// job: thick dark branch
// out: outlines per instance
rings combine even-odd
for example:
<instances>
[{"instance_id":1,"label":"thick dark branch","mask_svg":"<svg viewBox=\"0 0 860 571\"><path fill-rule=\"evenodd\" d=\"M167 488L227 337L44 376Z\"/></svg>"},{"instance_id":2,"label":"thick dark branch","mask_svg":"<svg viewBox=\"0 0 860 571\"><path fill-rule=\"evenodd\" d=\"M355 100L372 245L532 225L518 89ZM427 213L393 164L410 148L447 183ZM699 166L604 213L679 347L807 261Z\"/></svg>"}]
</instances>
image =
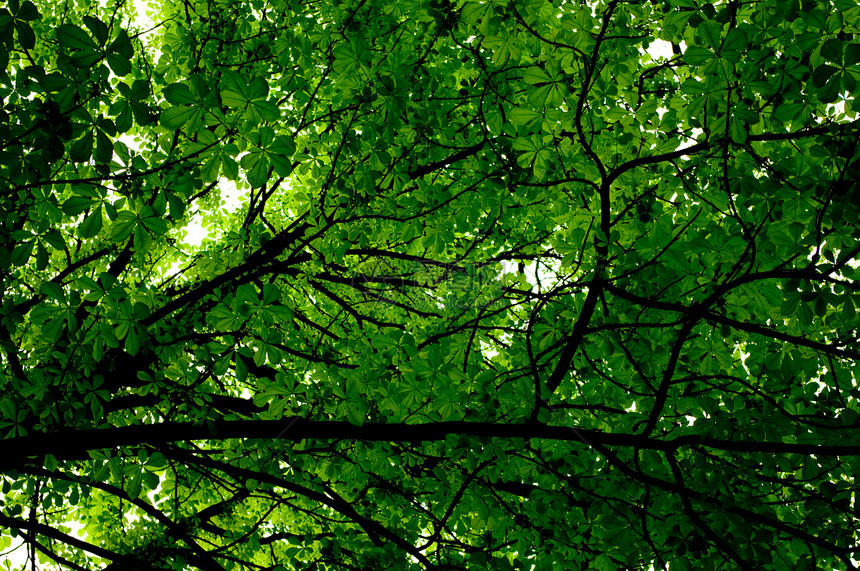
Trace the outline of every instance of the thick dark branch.
<instances>
[{"instance_id":1,"label":"thick dark branch","mask_svg":"<svg viewBox=\"0 0 860 571\"><path fill-rule=\"evenodd\" d=\"M754 569L749 563L739 555L737 551L709 526L696 511L693 507L690 501L690 491L684 483L681 471L675 459L670 453L665 456L670 465L679 493L684 511L693 522L712 543L721 551L733 560L741 569L749 570Z\"/></svg>"},{"instance_id":2,"label":"thick dark branch","mask_svg":"<svg viewBox=\"0 0 860 571\"><path fill-rule=\"evenodd\" d=\"M720 500L697 491L687 488L686 492L689 498L712 505L716 504L722 509L737 514L750 521L764 525L785 534L834 553L844 562L848 563L848 568L857 568L850 564L850 558L851 548L842 548L807 532L801 528L747 509L736 506L727 506ZM651 485L674 494L681 494L682 490L676 483L646 474L629 466L610 450L600 444L595 444L594 448L599 453L613 466L626 475L647 485Z\"/></svg>"},{"instance_id":3,"label":"thick dark branch","mask_svg":"<svg viewBox=\"0 0 860 571\"><path fill-rule=\"evenodd\" d=\"M600 285L594 283L590 288L573 329L566 341L555 368L547 382L547 388L550 395L558 388L565 375L569 372L572 360L583 339L594 311L602 289Z\"/></svg>"},{"instance_id":4,"label":"thick dark branch","mask_svg":"<svg viewBox=\"0 0 860 571\"><path fill-rule=\"evenodd\" d=\"M817 341L780 332L774 328L740 321L708 311L701 314L703 320L727 325L735 329L757 334L787 342L795 345L808 347L827 354L846 359L860 359L860 353L836 347L829 343ZM642 306L652 308L687 314L691 314L695 310L685 305L660 301L636 295L616 286L606 283L605 288L617 296ZM755 280L741 278L724 286L724 290L742 283L747 283ZM758 279L765 279L764 274L757 274ZM768 278L773 276L767 275Z\"/></svg>"},{"instance_id":5,"label":"thick dark branch","mask_svg":"<svg viewBox=\"0 0 860 571\"><path fill-rule=\"evenodd\" d=\"M486 142L481 142L466 148L443 159L419 166L414 170L409 173L409 178L413 180L431 173L437 170L442 169L456 162L477 154L484 146Z\"/></svg>"},{"instance_id":6,"label":"thick dark branch","mask_svg":"<svg viewBox=\"0 0 860 571\"><path fill-rule=\"evenodd\" d=\"M456 421L416 424L367 423L359 427L344 421L314 421L299 417L285 417L280 420L250 420L232 421L216 420L203 424L184 422L129 426L90 430L70 430L49 434L35 434L3 440L0 444L0 470L8 470L30 463L31 459L50 454L59 459L86 458L89 450L110 449L125 446L157 446L177 441L243 439L275 439L291 441L314 440L349 440L399 442L442 441L450 434L494 438L541 439L585 442L590 445L619 446L671 452L682 447L695 445L737 453L794 454L826 456L860 456L860 442L841 445L730 440L687 435L665 440L636 434L606 432L574 427L556 426L534 423L514 424Z\"/></svg>"},{"instance_id":7,"label":"thick dark branch","mask_svg":"<svg viewBox=\"0 0 860 571\"><path fill-rule=\"evenodd\" d=\"M303 236L309 225L303 222L295 229L290 231L286 230L268 242L250 256L243 264L231 269L191 290L166 304L161 308L153 312L151 316L143 322L147 326L157 322L177 310L185 306L194 304L219 287L234 281L244 274L254 271L267 262L272 261L288 247Z\"/></svg>"},{"instance_id":8,"label":"thick dark branch","mask_svg":"<svg viewBox=\"0 0 860 571\"><path fill-rule=\"evenodd\" d=\"M121 563L124 569L146 571L160 571L163 569L126 555L122 555L84 541L72 535L67 535L48 525L32 521L20 519L0 514L0 526L7 528L31 532L51 539L116 563Z\"/></svg>"},{"instance_id":9,"label":"thick dark branch","mask_svg":"<svg viewBox=\"0 0 860 571\"><path fill-rule=\"evenodd\" d=\"M433 567L429 560L416 548L375 520L366 517L357 512L354 507L333 490L329 488L323 493L273 475L263 472L257 472L207 458L196 456L183 450L171 449L168 454L188 462L195 463L224 472L243 481L251 479L285 489L326 506L339 513L360 526L376 545L383 545L383 539L390 541L425 565L428 569Z\"/></svg>"},{"instance_id":10,"label":"thick dark branch","mask_svg":"<svg viewBox=\"0 0 860 571\"><path fill-rule=\"evenodd\" d=\"M705 315L705 320L727 325L732 328L776 339L799 346L803 346L814 349L823 353L839 357L845 359L860 360L860 353L853 351L839 348L829 343L818 342L804 337L799 337L780 332L774 329L761 325L743 322L710 312Z\"/></svg>"},{"instance_id":11,"label":"thick dark branch","mask_svg":"<svg viewBox=\"0 0 860 571\"><path fill-rule=\"evenodd\" d=\"M716 146L714 142L704 141L685 148L657 155L639 157L623 164L609 173L606 180L610 183L626 172L641 166L677 159L685 156L695 154ZM828 132L831 126L822 126L791 133L780 133L753 135L748 137L748 142L779 141L788 141L817 136ZM839 125L844 129L849 128L854 122L844 125Z\"/></svg>"}]
</instances>

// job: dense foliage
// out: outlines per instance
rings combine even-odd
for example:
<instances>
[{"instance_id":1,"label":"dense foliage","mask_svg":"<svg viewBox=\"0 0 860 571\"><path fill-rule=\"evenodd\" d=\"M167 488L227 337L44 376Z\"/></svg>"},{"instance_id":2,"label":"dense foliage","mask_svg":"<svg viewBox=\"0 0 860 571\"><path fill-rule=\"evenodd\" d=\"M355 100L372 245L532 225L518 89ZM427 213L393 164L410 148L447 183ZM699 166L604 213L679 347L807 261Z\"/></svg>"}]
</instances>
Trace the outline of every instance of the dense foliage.
<instances>
[{"instance_id":1,"label":"dense foliage","mask_svg":"<svg viewBox=\"0 0 860 571\"><path fill-rule=\"evenodd\" d=\"M192 0L160 3L147 25L128 3L10 1L0 17L0 351L1 546L58 568L250 570L275 569L780 569L855 568L860 520L860 422L858 282L860 7L855 0L801 1L367 0ZM207 228L201 244L188 237L194 223Z\"/></svg>"}]
</instances>

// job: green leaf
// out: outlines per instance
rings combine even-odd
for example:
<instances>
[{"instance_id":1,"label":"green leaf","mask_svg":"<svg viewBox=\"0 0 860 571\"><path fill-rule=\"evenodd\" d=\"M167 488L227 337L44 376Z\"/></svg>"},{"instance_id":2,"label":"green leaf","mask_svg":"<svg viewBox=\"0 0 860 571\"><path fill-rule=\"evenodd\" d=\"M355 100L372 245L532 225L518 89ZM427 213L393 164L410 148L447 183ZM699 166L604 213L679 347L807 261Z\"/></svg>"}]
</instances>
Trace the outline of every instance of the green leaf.
<instances>
[{"instance_id":1,"label":"green leaf","mask_svg":"<svg viewBox=\"0 0 860 571\"><path fill-rule=\"evenodd\" d=\"M166 198L169 205L170 213L171 218L175 220L181 219L184 215L185 209L185 203L181 199L171 192L166 192Z\"/></svg>"},{"instance_id":2,"label":"green leaf","mask_svg":"<svg viewBox=\"0 0 860 571\"><path fill-rule=\"evenodd\" d=\"M66 244L62 233L58 229L54 228L48 231L41 236L52 248L61 250L65 248Z\"/></svg>"},{"instance_id":3,"label":"green leaf","mask_svg":"<svg viewBox=\"0 0 860 571\"><path fill-rule=\"evenodd\" d=\"M162 219L157 217L145 217L140 219L142 223L151 233L158 235L162 235L167 233L167 226L166 222Z\"/></svg>"},{"instance_id":4,"label":"green leaf","mask_svg":"<svg viewBox=\"0 0 860 571\"><path fill-rule=\"evenodd\" d=\"M722 52L724 53L730 51L744 52L747 48L749 43L748 39L748 35L746 31L736 27L732 27L726 35L726 38L722 45Z\"/></svg>"},{"instance_id":5,"label":"green leaf","mask_svg":"<svg viewBox=\"0 0 860 571\"><path fill-rule=\"evenodd\" d=\"M94 157L97 162L104 163L108 163L111 159L113 155L113 143L105 132L100 129L96 129L96 149Z\"/></svg>"},{"instance_id":6,"label":"green leaf","mask_svg":"<svg viewBox=\"0 0 860 571\"><path fill-rule=\"evenodd\" d=\"M149 251L152 243L152 239L143 224L138 224L134 227L133 236L133 242L135 250L141 252Z\"/></svg>"},{"instance_id":7,"label":"green leaf","mask_svg":"<svg viewBox=\"0 0 860 571\"><path fill-rule=\"evenodd\" d=\"M280 116L280 111L274 101L260 100L254 100L249 103L249 110L254 119L260 121L276 121Z\"/></svg>"},{"instance_id":8,"label":"green leaf","mask_svg":"<svg viewBox=\"0 0 860 571\"><path fill-rule=\"evenodd\" d=\"M262 157L262 151L258 150L254 150L247 153L240 158L240 163L243 169L249 170L255 166L259 162Z\"/></svg>"},{"instance_id":9,"label":"green leaf","mask_svg":"<svg viewBox=\"0 0 860 571\"><path fill-rule=\"evenodd\" d=\"M206 161L201 167L201 178L207 182L212 182L217 180L219 176L221 167L221 157L220 153L212 153Z\"/></svg>"},{"instance_id":10,"label":"green leaf","mask_svg":"<svg viewBox=\"0 0 860 571\"><path fill-rule=\"evenodd\" d=\"M739 144L745 143L747 139L747 131L745 126L742 120L741 120L736 116L731 118L731 123L730 134L733 141Z\"/></svg>"},{"instance_id":11,"label":"green leaf","mask_svg":"<svg viewBox=\"0 0 860 571\"><path fill-rule=\"evenodd\" d=\"M830 103L834 102L839 98L840 88L840 77L834 75L818 92L818 98L825 103Z\"/></svg>"},{"instance_id":12,"label":"green leaf","mask_svg":"<svg viewBox=\"0 0 860 571\"><path fill-rule=\"evenodd\" d=\"M684 53L684 60L687 64L697 66L702 64L715 57L715 53L708 49L696 46L690 46Z\"/></svg>"},{"instance_id":13,"label":"green leaf","mask_svg":"<svg viewBox=\"0 0 860 571\"><path fill-rule=\"evenodd\" d=\"M244 107L248 102L240 93L230 90L222 90L220 94L222 103L227 106L232 107Z\"/></svg>"},{"instance_id":14,"label":"green leaf","mask_svg":"<svg viewBox=\"0 0 860 571\"><path fill-rule=\"evenodd\" d=\"M253 165L247 170L246 174L248 181L252 188L259 188L266 184L268 175L269 161L264 155L258 155L259 159L253 162Z\"/></svg>"},{"instance_id":15,"label":"green leaf","mask_svg":"<svg viewBox=\"0 0 860 571\"><path fill-rule=\"evenodd\" d=\"M131 106L125 103L116 118L116 128L118 133L125 133L131 128L133 124Z\"/></svg>"},{"instance_id":16,"label":"green leaf","mask_svg":"<svg viewBox=\"0 0 860 571\"><path fill-rule=\"evenodd\" d=\"M293 169L292 161L288 157L278 154L268 154L268 157L278 176L284 177L289 175Z\"/></svg>"},{"instance_id":17,"label":"green leaf","mask_svg":"<svg viewBox=\"0 0 860 571\"><path fill-rule=\"evenodd\" d=\"M166 211L167 203L166 191L162 191L157 194L154 201L152 205L152 211L156 217L163 217Z\"/></svg>"},{"instance_id":18,"label":"green leaf","mask_svg":"<svg viewBox=\"0 0 860 571\"><path fill-rule=\"evenodd\" d=\"M62 205L62 209L65 214L69 216L75 216L87 210L92 206L97 203L97 200L87 197L79 196L75 196L66 200Z\"/></svg>"},{"instance_id":19,"label":"green leaf","mask_svg":"<svg viewBox=\"0 0 860 571\"><path fill-rule=\"evenodd\" d=\"M163 91L163 95L167 101L174 105L195 104L196 100L192 94L188 86L184 84L177 83L166 86Z\"/></svg>"},{"instance_id":20,"label":"green leaf","mask_svg":"<svg viewBox=\"0 0 860 571\"><path fill-rule=\"evenodd\" d=\"M40 85L45 91L52 92L58 92L69 86L71 82L69 79L58 73L54 72L41 77L38 80Z\"/></svg>"},{"instance_id":21,"label":"green leaf","mask_svg":"<svg viewBox=\"0 0 860 571\"><path fill-rule=\"evenodd\" d=\"M28 0L25 0L20 6L14 17L19 20L31 21L40 19L41 17L36 6Z\"/></svg>"},{"instance_id":22,"label":"green leaf","mask_svg":"<svg viewBox=\"0 0 860 571\"><path fill-rule=\"evenodd\" d=\"M696 29L705 46L710 48L714 52L718 51L720 47L722 27L720 24L713 20L703 20Z\"/></svg>"},{"instance_id":23,"label":"green leaf","mask_svg":"<svg viewBox=\"0 0 860 571\"><path fill-rule=\"evenodd\" d=\"M152 114L146 105L138 103L134 103L132 106L132 110L135 122L141 126L146 126L154 122L157 117Z\"/></svg>"},{"instance_id":24,"label":"green leaf","mask_svg":"<svg viewBox=\"0 0 860 571\"><path fill-rule=\"evenodd\" d=\"M130 39L126 30L122 29L108 48L109 52L114 53L123 58L130 60L133 55L133 50Z\"/></svg>"},{"instance_id":25,"label":"green leaf","mask_svg":"<svg viewBox=\"0 0 860 571\"><path fill-rule=\"evenodd\" d=\"M823 87L836 72L838 68L825 64L815 69L812 75L812 81L814 86L819 88Z\"/></svg>"},{"instance_id":26,"label":"green leaf","mask_svg":"<svg viewBox=\"0 0 860 571\"><path fill-rule=\"evenodd\" d=\"M35 46L35 35L30 25L22 21L15 21L15 27L19 43L23 49L33 49Z\"/></svg>"},{"instance_id":27,"label":"green leaf","mask_svg":"<svg viewBox=\"0 0 860 571\"><path fill-rule=\"evenodd\" d=\"M134 470L133 476L129 480L126 488L126 492L131 499L136 499L140 496L142 489L142 470ZM136 354L137 350L129 353ZM125 346L128 347L128 341Z\"/></svg>"},{"instance_id":28,"label":"green leaf","mask_svg":"<svg viewBox=\"0 0 860 571\"><path fill-rule=\"evenodd\" d=\"M835 63L839 66L842 62L843 42L836 38L832 38L824 43L820 52L821 56L827 60Z\"/></svg>"},{"instance_id":29,"label":"green leaf","mask_svg":"<svg viewBox=\"0 0 860 571\"><path fill-rule=\"evenodd\" d=\"M78 50L85 50L94 52L98 50L98 46L96 44L84 30L72 24L62 24L56 28L57 39L62 46Z\"/></svg>"},{"instance_id":30,"label":"green leaf","mask_svg":"<svg viewBox=\"0 0 860 571\"><path fill-rule=\"evenodd\" d=\"M70 159L75 162L82 163L88 162L92 154L93 139L93 135L92 131L86 131L83 136L72 144L70 151Z\"/></svg>"},{"instance_id":31,"label":"green leaf","mask_svg":"<svg viewBox=\"0 0 860 571\"><path fill-rule=\"evenodd\" d=\"M63 291L62 286L56 283L52 282L44 282L40 288L41 293L49 298L53 299L56 301L61 302L65 301L65 295Z\"/></svg>"},{"instance_id":32,"label":"green leaf","mask_svg":"<svg viewBox=\"0 0 860 571\"><path fill-rule=\"evenodd\" d=\"M15 246L11 254L11 263L15 266L24 266L28 261L34 247L34 242L28 241Z\"/></svg>"},{"instance_id":33,"label":"green leaf","mask_svg":"<svg viewBox=\"0 0 860 571\"><path fill-rule=\"evenodd\" d=\"M514 125L526 125L536 120L540 119L542 116L539 112L526 108L518 107L508 112L508 117Z\"/></svg>"},{"instance_id":34,"label":"green leaf","mask_svg":"<svg viewBox=\"0 0 860 571\"><path fill-rule=\"evenodd\" d=\"M166 109L161 112L160 119L161 124L166 128L172 130L180 129L187 124L200 116L202 112L198 107L194 107L184 105L173 107Z\"/></svg>"},{"instance_id":35,"label":"green leaf","mask_svg":"<svg viewBox=\"0 0 860 571\"><path fill-rule=\"evenodd\" d=\"M844 64L846 68L857 65L860 61L860 44L854 43L845 45L845 49Z\"/></svg>"},{"instance_id":36,"label":"green leaf","mask_svg":"<svg viewBox=\"0 0 860 571\"><path fill-rule=\"evenodd\" d=\"M224 175L227 179L233 181L237 179L239 174L239 165L233 158L225 155L222 159L222 167Z\"/></svg>"},{"instance_id":37,"label":"green leaf","mask_svg":"<svg viewBox=\"0 0 860 571\"><path fill-rule=\"evenodd\" d=\"M111 52L111 53L106 54L106 59L108 64L115 75L122 77L128 75L131 71L132 67L129 59L116 53Z\"/></svg>"},{"instance_id":38,"label":"green leaf","mask_svg":"<svg viewBox=\"0 0 860 571\"><path fill-rule=\"evenodd\" d=\"M97 123L98 128L104 131L106 135L107 135L112 137L116 135L116 130L112 120L109 118L101 118Z\"/></svg>"},{"instance_id":39,"label":"green leaf","mask_svg":"<svg viewBox=\"0 0 860 571\"><path fill-rule=\"evenodd\" d=\"M48 253L43 244L39 242L36 249L36 269L39 271L44 271L47 267L49 260Z\"/></svg>"},{"instance_id":40,"label":"green leaf","mask_svg":"<svg viewBox=\"0 0 860 571\"><path fill-rule=\"evenodd\" d=\"M99 46L103 46L107 41L109 32L107 26L101 21L96 18L86 15L81 18L82 19L82 20L92 35L96 40Z\"/></svg>"},{"instance_id":41,"label":"green leaf","mask_svg":"<svg viewBox=\"0 0 860 571\"><path fill-rule=\"evenodd\" d=\"M527 68L523 73L523 79L526 83L534 85L534 84L550 82L551 79L544 70L535 66Z\"/></svg>"},{"instance_id":42,"label":"green leaf","mask_svg":"<svg viewBox=\"0 0 860 571\"><path fill-rule=\"evenodd\" d=\"M157 470L163 469L167 464L166 458L162 452L157 451L151 454L150 454L145 466L150 469Z\"/></svg>"},{"instance_id":43,"label":"green leaf","mask_svg":"<svg viewBox=\"0 0 860 571\"><path fill-rule=\"evenodd\" d=\"M347 405L347 418L348 422L354 426L361 426L364 424L366 417L366 413L363 406L355 405Z\"/></svg>"},{"instance_id":44,"label":"green leaf","mask_svg":"<svg viewBox=\"0 0 860 571\"><path fill-rule=\"evenodd\" d=\"M846 295L844 298L842 309L842 315L845 320L849 322L855 318L856 314L856 309L851 297Z\"/></svg>"},{"instance_id":45,"label":"green leaf","mask_svg":"<svg viewBox=\"0 0 860 571\"><path fill-rule=\"evenodd\" d=\"M122 242L130 236L137 224L137 217L131 212L126 210L118 213L117 219L111 227L110 237L113 242Z\"/></svg>"},{"instance_id":46,"label":"green leaf","mask_svg":"<svg viewBox=\"0 0 860 571\"><path fill-rule=\"evenodd\" d=\"M78 227L77 234L80 238L85 239L95 237L101 230L103 225L102 212L102 208L100 205L84 219Z\"/></svg>"},{"instance_id":47,"label":"green leaf","mask_svg":"<svg viewBox=\"0 0 860 571\"><path fill-rule=\"evenodd\" d=\"M248 85L247 88L247 95L249 100L267 98L269 91L268 82L263 77L254 77Z\"/></svg>"},{"instance_id":48,"label":"green leaf","mask_svg":"<svg viewBox=\"0 0 860 571\"><path fill-rule=\"evenodd\" d=\"M97 62L101 60L103 54L99 51L93 50L83 50L74 54L71 59L72 63L77 67L85 69L93 67Z\"/></svg>"},{"instance_id":49,"label":"green leaf","mask_svg":"<svg viewBox=\"0 0 860 571\"><path fill-rule=\"evenodd\" d=\"M128 98L131 101L138 101L145 100L149 95L150 91L148 82L137 78L132 84Z\"/></svg>"},{"instance_id":50,"label":"green leaf","mask_svg":"<svg viewBox=\"0 0 860 571\"><path fill-rule=\"evenodd\" d=\"M293 138L289 136L280 135L274 139L272 143L267 149L278 154L284 155L286 157L291 157L296 151L296 145Z\"/></svg>"}]
</instances>

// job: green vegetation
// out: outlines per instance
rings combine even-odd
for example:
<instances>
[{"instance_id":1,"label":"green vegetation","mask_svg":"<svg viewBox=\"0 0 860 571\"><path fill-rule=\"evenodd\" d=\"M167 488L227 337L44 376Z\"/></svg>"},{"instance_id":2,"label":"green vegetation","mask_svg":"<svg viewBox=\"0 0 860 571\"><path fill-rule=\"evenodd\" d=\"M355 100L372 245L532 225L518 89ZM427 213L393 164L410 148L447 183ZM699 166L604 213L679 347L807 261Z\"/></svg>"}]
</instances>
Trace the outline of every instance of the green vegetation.
<instances>
[{"instance_id":1,"label":"green vegetation","mask_svg":"<svg viewBox=\"0 0 860 571\"><path fill-rule=\"evenodd\" d=\"M41 562L35 568L90 570L770 569L857 568L860 515L860 391L858 384L860 148L860 6L855 0L667 1L491 0L271 0L190 0L160 4L148 25L125 3L11 1L0 13L0 408L0 547ZM186 234L195 223L208 231L199 245Z\"/></svg>"}]
</instances>

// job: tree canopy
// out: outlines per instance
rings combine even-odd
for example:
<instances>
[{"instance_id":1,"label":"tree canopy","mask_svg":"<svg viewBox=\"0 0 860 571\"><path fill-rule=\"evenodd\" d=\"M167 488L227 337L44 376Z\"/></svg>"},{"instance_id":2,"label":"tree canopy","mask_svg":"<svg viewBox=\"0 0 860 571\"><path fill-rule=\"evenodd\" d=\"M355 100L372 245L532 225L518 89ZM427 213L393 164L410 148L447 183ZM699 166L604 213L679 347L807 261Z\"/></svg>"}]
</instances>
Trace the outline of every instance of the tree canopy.
<instances>
[{"instance_id":1,"label":"tree canopy","mask_svg":"<svg viewBox=\"0 0 860 571\"><path fill-rule=\"evenodd\" d=\"M148 24L130 3L10 1L0 12L0 523L0 548L23 550L43 568L94 570L769 569L857 568L860 516L860 410L858 316L860 6L855 0L803 1L599 0L190 0L153 4ZM202 241L188 238L194 224L206 228Z\"/></svg>"}]
</instances>

